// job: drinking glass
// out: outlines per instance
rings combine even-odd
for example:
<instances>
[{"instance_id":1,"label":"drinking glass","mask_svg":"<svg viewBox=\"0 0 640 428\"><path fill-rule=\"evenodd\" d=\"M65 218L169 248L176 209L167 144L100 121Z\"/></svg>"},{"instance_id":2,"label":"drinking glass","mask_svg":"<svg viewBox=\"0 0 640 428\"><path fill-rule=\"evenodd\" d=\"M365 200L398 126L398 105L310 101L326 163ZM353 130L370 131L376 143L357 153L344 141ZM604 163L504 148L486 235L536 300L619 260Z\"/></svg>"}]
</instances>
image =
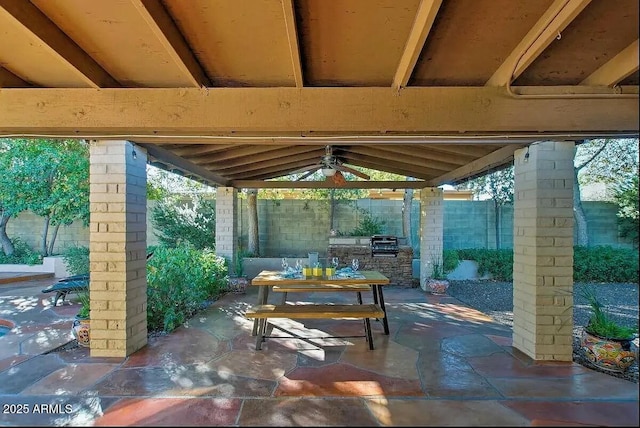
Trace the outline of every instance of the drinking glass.
<instances>
[{"instance_id":1,"label":"drinking glass","mask_svg":"<svg viewBox=\"0 0 640 428\"><path fill-rule=\"evenodd\" d=\"M354 272L357 272L359 268L359 260L357 258L353 258L352 261L351 266Z\"/></svg>"},{"instance_id":2,"label":"drinking glass","mask_svg":"<svg viewBox=\"0 0 640 428\"><path fill-rule=\"evenodd\" d=\"M284 256L281 261L282 266L283 270L283 272L286 272L288 268L288 262L286 258Z\"/></svg>"},{"instance_id":3,"label":"drinking glass","mask_svg":"<svg viewBox=\"0 0 640 428\"><path fill-rule=\"evenodd\" d=\"M331 264L333 268L337 270L339 263L339 258L337 257L333 257L331 260Z\"/></svg>"}]
</instances>

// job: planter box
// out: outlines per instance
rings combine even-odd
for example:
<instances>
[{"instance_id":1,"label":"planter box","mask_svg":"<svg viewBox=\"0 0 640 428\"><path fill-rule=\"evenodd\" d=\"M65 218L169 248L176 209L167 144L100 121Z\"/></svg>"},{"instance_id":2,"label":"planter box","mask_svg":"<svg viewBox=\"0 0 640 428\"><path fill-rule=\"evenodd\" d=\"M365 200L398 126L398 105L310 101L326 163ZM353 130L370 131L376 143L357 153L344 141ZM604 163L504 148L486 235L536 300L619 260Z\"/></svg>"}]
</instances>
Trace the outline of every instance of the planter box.
<instances>
[{"instance_id":1,"label":"planter box","mask_svg":"<svg viewBox=\"0 0 640 428\"><path fill-rule=\"evenodd\" d=\"M31 265L21 264L0 264L0 272L23 273L53 273L56 278L61 277L66 277L70 275L66 268L63 258L60 256L54 256L50 257L44 257L42 264Z\"/></svg>"}]
</instances>

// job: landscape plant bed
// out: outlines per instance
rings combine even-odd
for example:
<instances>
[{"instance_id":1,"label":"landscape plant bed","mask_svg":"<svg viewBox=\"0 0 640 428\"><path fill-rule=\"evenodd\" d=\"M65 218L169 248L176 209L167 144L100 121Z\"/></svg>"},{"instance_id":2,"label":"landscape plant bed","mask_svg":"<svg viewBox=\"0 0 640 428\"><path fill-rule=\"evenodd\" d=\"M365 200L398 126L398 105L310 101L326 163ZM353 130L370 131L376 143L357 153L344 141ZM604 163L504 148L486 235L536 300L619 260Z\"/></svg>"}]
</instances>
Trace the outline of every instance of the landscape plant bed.
<instances>
[{"instance_id":1,"label":"landscape plant bed","mask_svg":"<svg viewBox=\"0 0 640 428\"><path fill-rule=\"evenodd\" d=\"M593 284L575 283L574 288L574 296L573 361L594 370L635 383L639 383L638 365L637 361L626 371L622 373L616 373L603 370L595 366L585 358L581 350L580 339L583 328L588 322L590 314L590 307L579 291L585 287L595 287L599 299L609 308L618 322L629 327L638 327L639 306L638 301L638 284L632 283L603 283ZM506 325L513 326L513 282L507 282L487 280L450 281L447 294L459 300L465 304L490 316L498 322ZM635 345L639 344L636 337Z\"/></svg>"}]
</instances>

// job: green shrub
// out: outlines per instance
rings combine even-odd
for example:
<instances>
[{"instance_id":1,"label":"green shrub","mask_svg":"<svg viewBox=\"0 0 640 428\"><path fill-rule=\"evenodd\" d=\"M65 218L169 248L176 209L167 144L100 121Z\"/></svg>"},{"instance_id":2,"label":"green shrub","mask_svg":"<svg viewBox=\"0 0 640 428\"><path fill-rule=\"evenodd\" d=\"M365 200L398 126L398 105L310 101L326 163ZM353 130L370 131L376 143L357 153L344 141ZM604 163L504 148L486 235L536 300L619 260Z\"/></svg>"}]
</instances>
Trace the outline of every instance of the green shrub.
<instances>
[{"instance_id":1,"label":"green shrub","mask_svg":"<svg viewBox=\"0 0 640 428\"><path fill-rule=\"evenodd\" d=\"M384 230L384 226L386 222L377 218L378 217L373 217L371 213L365 210L361 210L362 214L360 221L358 225L348 236L370 236L382 234Z\"/></svg>"},{"instance_id":2,"label":"green shrub","mask_svg":"<svg viewBox=\"0 0 640 428\"><path fill-rule=\"evenodd\" d=\"M574 282L627 282L638 283L639 267L639 258L636 250L620 248L614 248L610 246L594 246L590 247L576 246L574 249Z\"/></svg>"},{"instance_id":3,"label":"green shrub","mask_svg":"<svg viewBox=\"0 0 640 428\"><path fill-rule=\"evenodd\" d=\"M478 276L490 274L493 279L501 281L511 281L513 278L513 249L462 249L458 251L458 255L461 260L472 260L476 262L478 266Z\"/></svg>"},{"instance_id":4,"label":"green shrub","mask_svg":"<svg viewBox=\"0 0 640 428\"><path fill-rule=\"evenodd\" d=\"M3 251L0 250L0 264L25 264L29 265L42 264L42 255L34 251L23 241L19 238L15 238L10 240L12 241L14 248L14 254L9 256L5 255Z\"/></svg>"},{"instance_id":5,"label":"green shrub","mask_svg":"<svg viewBox=\"0 0 640 428\"><path fill-rule=\"evenodd\" d=\"M227 270L225 259L216 255L210 250L199 250L189 245L183 244L173 248L159 246L154 248L154 256L147 261L147 320L149 332L160 331L170 332L192 317L206 302L219 296L226 286Z\"/></svg>"},{"instance_id":6,"label":"green shrub","mask_svg":"<svg viewBox=\"0 0 640 428\"><path fill-rule=\"evenodd\" d=\"M449 273L456 269L460 261L459 255L457 250L443 250L443 267L444 273Z\"/></svg>"},{"instance_id":7,"label":"green shrub","mask_svg":"<svg viewBox=\"0 0 640 428\"><path fill-rule=\"evenodd\" d=\"M89 248L84 246L74 246L66 249L62 255L65 266L71 275L85 274L90 272L89 252Z\"/></svg>"}]
</instances>

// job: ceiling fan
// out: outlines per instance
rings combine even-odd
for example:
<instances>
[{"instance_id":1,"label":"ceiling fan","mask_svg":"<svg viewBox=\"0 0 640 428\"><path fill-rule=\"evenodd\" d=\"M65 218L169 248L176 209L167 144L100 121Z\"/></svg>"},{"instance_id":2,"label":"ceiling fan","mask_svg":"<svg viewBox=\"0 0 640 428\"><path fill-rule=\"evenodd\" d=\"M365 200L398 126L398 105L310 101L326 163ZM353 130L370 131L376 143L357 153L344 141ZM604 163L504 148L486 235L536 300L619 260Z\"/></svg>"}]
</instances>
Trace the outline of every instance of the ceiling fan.
<instances>
[{"instance_id":1,"label":"ceiling fan","mask_svg":"<svg viewBox=\"0 0 640 428\"><path fill-rule=\"evenodd\" d=\"M333 155L331 146L327 145L325 148L325 154L318 163L309 167L296 171L298 172L307 171L296 180L299 181L304 179L310 176L317 171L320 170L325 177L332 177L336 175L336 173L343 172L350 173L365 180L369 180L370 176L343 164L338 158Z\"/></svg>"}]
</instances>

